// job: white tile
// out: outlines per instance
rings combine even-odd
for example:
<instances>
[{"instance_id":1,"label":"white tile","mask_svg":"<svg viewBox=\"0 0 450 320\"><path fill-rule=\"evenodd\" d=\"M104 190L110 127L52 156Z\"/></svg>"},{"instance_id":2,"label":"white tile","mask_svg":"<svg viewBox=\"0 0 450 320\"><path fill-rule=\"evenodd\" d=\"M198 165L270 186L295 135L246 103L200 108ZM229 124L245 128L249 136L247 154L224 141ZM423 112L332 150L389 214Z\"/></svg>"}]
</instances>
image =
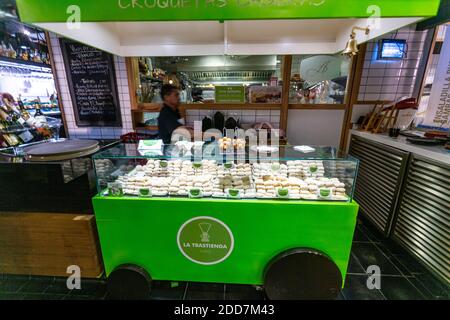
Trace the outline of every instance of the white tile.
<instances>
[{"instance_id":1,"label":"white tile","mask_svg":"<svg viewBox=\"0 0 450 320\"><path fill-rule=\"evenodd\" d=\"M372 85L380 85L384 82L384 78L380 77L370 77L372 78L367 78L365 83L363 84Z\"/></svg>"},{"instance_id":2,"label":"white tile","mask_svg":"<svg viewBox=\"0 0 450 320\"><path fill-rule=\"evenodd\" d=\"M120 70L119 75L120 78L125 79L127 78L127 74L126 70Z\"/></svg>"},{"instance_id":3,"label":"white tile","mask_svg":"<svg viewBox=\"0 0 450 320\"><path fill-rule=\"evenodd\" d=\"M365 94L364 97L365 98L361 100L363 101L370 101L379 100L380 98L380 94Z\"/></svg>"},{"instance_id":4,"label":"white tile","mask_svg":"<svg viewBox=\"0 0 450 320\"><path fill-rule=\"evenodd\" d=\"M255 116L256 114L256 110L243 110L242 113L243 116Z\"/></svg>"},{"instance_id":5,"label":"white tile","mask_svg":"<svg viewBox=\"0 0 450 320\"><path fill-rule=\"evenodd\" d=\"M273 116L271 115L270 117L271 123L278 122L280 121L280 117L278 116Z\"/></svg>"},{"instance_id":6,"label":"white tile","mask_svg":"<svg viewBox=\"0 0 450 320\"><path fill-rule=\"evenodd\" d=\"M246 124L251 123L251 124L254 123L256 118L254 117L256 116L242 116L241 121L241 122Z\"/></svg>"},{"instance_id":7,"label":"white tile","mask_svg":"<svg viewBox=\"0 0 450 320\"><path fill-rule=\"evenodd\" d=\"M280 110L270 110L270 115L273 116L280 116L281 113Z\"/></svg>"},{"instance_id":8,"label":"white tile","mask_svg":"<svg viewBox=\"0 0 450 320\"><path fill-rule=\"evenodd\" d=\"M270 116L256 116L256 122L270 122Z\"/></svg>"},{"instance_id":9,"label":"white tile","mask_svg":"<svg viewBox=\"0 0 450 320\"><path fill-rule=\"evenodd\" d=\"M373 85L375 86L366 86L366 88L365 92L370 94L373 93L377 93L381 91L382 91L381 86Z\"/></svg>"},{"instance_id":10,"label":"white tile","mask_svg":"<svg viewBox=\"0 0 450 320\"><path fill-rule=\"evenodd\" d=\"M270 115L270 110L257 110L256 113L257 116L265 116Z\"/></svg>"},{"instance_id":11,"label":"white tile","mask_svg":"<svg viewBox=\"0 0 450 320\"><path fill-rule=\"evenodd\" d=\"M369 77L383 77L385 74L385 70L383 69L371 69L369 72Z\"/></svg>"}]
</instances>

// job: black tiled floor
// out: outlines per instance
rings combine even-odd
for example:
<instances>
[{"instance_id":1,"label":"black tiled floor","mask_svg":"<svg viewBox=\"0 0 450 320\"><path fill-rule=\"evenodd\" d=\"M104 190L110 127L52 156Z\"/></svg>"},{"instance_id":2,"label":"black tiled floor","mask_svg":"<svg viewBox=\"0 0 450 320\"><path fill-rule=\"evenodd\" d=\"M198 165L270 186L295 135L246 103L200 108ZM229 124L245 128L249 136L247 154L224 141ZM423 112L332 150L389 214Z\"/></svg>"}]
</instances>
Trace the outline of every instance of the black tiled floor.
<instances>
[{"instance_id":1,"label":"black tiled floor","mask_svg":"<svg viewBox=\"0 0 450 320\"><path fill-rule=\"evenodd\" d=\"M398 245L391 240L387 240L373 227L359 220L355 232L345 285L336 300L346 300L355 299L359 300L432 299L450 299L450 289L438 280L419 263ZM106 281L102 279L82 279L81 290L67 290L66 278L18 276L0 274L0 300L40 299L45 300L83 300L106 299ZM169 299L173 300L188 299L200 300L204 299L223 300L261 300L265 299L265 293L261 288L247 285L194 283L162 281L155 281L152 285L151 299ZM381 270L381 289L368 289L366 270L369 265L378 265Z\"/></svg>"},{"instance_id":2,"label":"black tiled floor","mask_svg":"<svg viewBox=\"0 0 450 320\"><path fill-rule=\"evenodd\" d=\"M225 299L225 284L196 283L188 283L184 299L189 300L221 300Z\"/></svg>"},{"instance_id":3,"label":"black tiled floor","mask_svg":"<svg viewBox=\"0 0 450 320\"><path fill-rule=\"evenodd\" d=\"M265 299L265 295L263 289L258 287L245 285L239 285L227 284L225 287L225 300L261 300Z\"/></svg>"},{"instance_id":4,"label":"black tiled floor","mask_svg":"<svg viewBox=\"0 0 450 320\"><path fill-rule=\"evenodd\" d=\"M52 278L37 278L35 279L33 278L26 282L19 290L21 292L32 294L40 294L45 292L49 286L50 286L54 283L54 279Z\"/></svg>"},{"instance_id":5,"label":"black tiled floor","mask_svg":"<svg viewBox=\"0 0 450 320\"><path fill-rule=\"evenodd\" d=\"M46 294L59 294L66 295L70 293L72 291L71 290L67 288L66 279L55 279L55 281L50 284L45 291Z\"/></svg>"},{"instance_id":6,"label":"black tiled floor","mask_svg":"<svg viewBox=\"0 0 450 320\"><path fill-rule=\"evenodd\" d=\"M365 271L358 259L356 258L355 254L351 253L350 259L347 271L348 273L357 274L365 274Z\"/></svg>"},{"instance_id":7,"label":"black tiled floor","mask_svg":"<svg viewBox=\"0 0 450 320\"><path fill-rule=\"evenodd\" d=\"M409 278L396 276L381 276L381 291L385 297L389 300L422 300L426 298L411 282Z\"/></svg>"},{"instance_id":8,"label":"black tiled floor","mask_svg":"<svg viewBox=\"0 0 450 320\"><path fill-rule=\"evenodd\" d=\"M346 279L344 288L341 292L346 300L383 300L385 299L383 295L380 290L375 289L371 290L367 288L367 276L363 275L355 275L349 274Z\"/></svg>"},{"instance_id":9,"label":"black tiled floor","mask_svg":"<svg viewBox=\"0 0 450 320\"><path fill-rule=\"evenodd\" d=\"M185 282L158 281L152 284L152 289L150 297L151 299L160 300L182 300L186 292L187 283Z\"/></svg>"},{"instance_id":10,"label":"black tiled floor","mask_svg":"<svg viewBox=\"0 0 450 320\"><path fill-rule=\"evenodd\" d=\"M401 275L401 271L395 265L374 243L353 243L352 251L365 270L372 265L376 265L380 267L381 273L383 275Z\"/></svg>"}]
</instances>

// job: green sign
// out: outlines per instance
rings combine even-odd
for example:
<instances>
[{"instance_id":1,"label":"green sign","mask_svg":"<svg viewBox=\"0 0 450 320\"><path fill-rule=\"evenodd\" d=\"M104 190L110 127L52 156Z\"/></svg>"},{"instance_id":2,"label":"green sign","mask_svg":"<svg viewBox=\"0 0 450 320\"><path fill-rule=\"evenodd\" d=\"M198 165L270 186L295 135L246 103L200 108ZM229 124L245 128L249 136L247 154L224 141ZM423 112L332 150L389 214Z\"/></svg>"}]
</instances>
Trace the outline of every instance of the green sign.
<instances>
[{"instance_id":1,"label":"green sign","mask_svg":"<svg viewBox=\"0 0 450 320\"><path fill-rule=\"evenodd\" d=\"M243 86L215 86L215 102L218 103L245 103L245 87Z\"/></svg>"},{"instance_id":2,"label":"green sign","mask_svg":"<svg viewBox=\"0 0 450 320\"><path fill-rule=\"evenodd\" d=\"M234 239L231 230L220 220L210 217L196 217L184 223L179 230L177 237L178 246L183 255L190 260L198 264L209 265L217 264L227 259L233 250L234 244Z\"/></svg>"},{"instance_id":3,"label":"green sign","mask_svg":"<svg viewBox=\"0 0 450 320\"><path fill-rule=\"evenodd\" d=\"M382 17L428 17L436 15L440 0L56 0L16 0L19 12L22 21L31 23L46 22L60 22L73 21L79 19L84 22L139 21L160 21L223 20L285 19L314 19L337 18L365 18L380 13Z\"/></svg>"}]
</instances>

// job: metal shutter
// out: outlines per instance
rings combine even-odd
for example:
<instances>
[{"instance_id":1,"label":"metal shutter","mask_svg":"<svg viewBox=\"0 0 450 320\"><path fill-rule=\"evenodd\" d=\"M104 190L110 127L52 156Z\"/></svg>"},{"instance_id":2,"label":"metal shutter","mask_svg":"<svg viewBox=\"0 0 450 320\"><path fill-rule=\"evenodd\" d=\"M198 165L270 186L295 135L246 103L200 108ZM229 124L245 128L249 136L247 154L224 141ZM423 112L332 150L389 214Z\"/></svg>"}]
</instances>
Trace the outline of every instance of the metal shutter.
<instances>
[{"instance_id":1,"label":"metal shutter","mask_svg":"<svg viewBox=\"0 0 450 320\"><path fill-rule=\"evenodd\" d=\"M441 164L433 163L429 160L415 156L411 160L403 190L393 233L393 237L432 271L450 284L450 167L445 167Z\"/></svg>"},{"instance_id":2,"label":"metal shutter","mask_svg":"<svg viewBox=\"0 0 450 320\"><path fill-rule=\"evenodd\" d=\"M356 184L354 197L360 206L362 214L387 236L389 235L394 214L396 209L397 201L409 156L409 153L356 136L352 136L349 153L360 160L359 170Z\"/></svg>"}]
</instances>

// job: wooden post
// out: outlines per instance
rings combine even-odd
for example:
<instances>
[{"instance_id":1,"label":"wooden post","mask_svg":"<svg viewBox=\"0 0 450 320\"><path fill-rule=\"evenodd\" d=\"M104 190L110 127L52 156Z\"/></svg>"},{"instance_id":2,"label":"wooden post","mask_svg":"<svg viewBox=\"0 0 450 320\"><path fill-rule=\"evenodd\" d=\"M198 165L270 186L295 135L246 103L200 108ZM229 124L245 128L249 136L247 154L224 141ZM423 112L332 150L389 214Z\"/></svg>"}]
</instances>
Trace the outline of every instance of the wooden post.
<instances>
[{"instance_id":1,"label":"wooden post","mask_svg":"<svg viewBox=\"0 0 450 320\"><path fill-rule=\"evenodd\" d=\"M287 124L288 120L289 102L290 81L291 75L292 59L292 55L287 55L283 57L282 75L282 79L283 83L282 90L282 102L280 112L280 129L284 130L287 135Z\"/></svg>"},{"instance_id":2,"label":"wooden post","mask_svg":"<svg viewBox=\"0 0 450 320\"><path fill-rule=\"evenodd\" d=\"M359 90L364 63L367 45L365 43L359 46L359 52L356 58L352 58L352 68L349 79L347 85L349 89L346 99L346 104L345 111L341 133L340 146L340 150L345 151L347 148L348 139L351 123L352 113L354 104L358 101Z\"/></svg>"},{"instance_id":3,"label":"wooden post","mask_svg":"<svg viewBox=\"0 0 450 320\"><path fill-rule=\"evenodd\" d=\"M137 64L137 59L129 57L127 57L126 60L126 65L128 82L129 92L131 104L131 109L134 110L138 109L137 93L137 89L139 84L139 72Z\"/></svg>"}]
</instances>

